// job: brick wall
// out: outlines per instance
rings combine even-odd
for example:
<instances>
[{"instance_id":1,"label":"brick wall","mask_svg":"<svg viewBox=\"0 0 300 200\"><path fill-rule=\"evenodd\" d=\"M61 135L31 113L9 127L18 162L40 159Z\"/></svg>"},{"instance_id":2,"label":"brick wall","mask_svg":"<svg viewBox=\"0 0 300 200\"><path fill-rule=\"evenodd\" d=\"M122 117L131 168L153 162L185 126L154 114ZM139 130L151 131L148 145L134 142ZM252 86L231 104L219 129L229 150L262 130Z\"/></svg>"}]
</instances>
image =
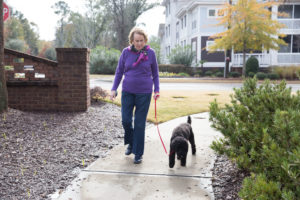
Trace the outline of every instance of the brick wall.
<instances>
[{"instance_id":1,"label":"brick wall","mask_svg":"<svg viewBox=\"0 0 300 200\"><path fill-rule=\"evenodd\" d=\"M8 101L9 107L22 110L39 111L86 111L90 104L89 83L89 50L85 48L59 48L57 51L57 62L23 53L7 49L5 49L5 63L8 94Z\"/></svg>"}]
</instances>

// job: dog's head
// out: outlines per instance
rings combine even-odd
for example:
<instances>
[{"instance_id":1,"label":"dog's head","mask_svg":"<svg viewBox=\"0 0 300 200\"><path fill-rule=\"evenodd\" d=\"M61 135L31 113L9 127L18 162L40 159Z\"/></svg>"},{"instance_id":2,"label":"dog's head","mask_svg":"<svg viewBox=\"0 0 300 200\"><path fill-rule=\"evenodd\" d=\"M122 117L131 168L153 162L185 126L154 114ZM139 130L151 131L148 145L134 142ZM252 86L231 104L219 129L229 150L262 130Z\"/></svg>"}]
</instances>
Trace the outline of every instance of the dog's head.
<instances>
[{"instance_id":1,"label":"dog's head","mask_svg":"<svg viewBox=\"0 0 300 200\"><path fill-rule=\"evenodd\" d=\"M172 148L174 152L172 153L176 153L178 159L182 159L182 158L186 157L188 150L188 143L186 139L184 137L178 136L179 137L175 137L174 140L173 140L171 145L174 147Z\"/></svg>"}]
</instances>

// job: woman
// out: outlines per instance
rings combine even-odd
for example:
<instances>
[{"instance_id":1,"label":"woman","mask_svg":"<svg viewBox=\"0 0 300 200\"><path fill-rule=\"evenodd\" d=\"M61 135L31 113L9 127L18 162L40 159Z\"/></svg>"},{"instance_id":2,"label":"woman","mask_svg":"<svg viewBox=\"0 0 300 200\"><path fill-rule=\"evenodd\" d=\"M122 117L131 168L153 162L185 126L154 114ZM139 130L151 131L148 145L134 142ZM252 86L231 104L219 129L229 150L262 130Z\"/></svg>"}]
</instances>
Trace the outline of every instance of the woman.
<instances>
[{"instance_id":1,"label":"woman","mask_svg":"<svg viewBox=\"0 0 300 200\"><path fill-rule=\"evenodd\" d=\"M115 77L110 97L112 101L116 96L118 87L124 74L124 79L122 85L121 107L122 117L122 124L125 131L124 141L125 145L128 144L125 155L130 155L132 152L135 156L134 163L138 164L142 162L142 158L144 151L145 133L146 119L150 104L154 83L154 94L153 98L156 99L159 97L159 72L155 52L151 49L149 45L146 45L148 40L146 33L141 28L133 28L128 36L130 46L123 50L119 60L118 66L116 70ZM134 120L134 124L132 124L133 120L133 113L135 107Z\"/></svg>"}]
</instances>

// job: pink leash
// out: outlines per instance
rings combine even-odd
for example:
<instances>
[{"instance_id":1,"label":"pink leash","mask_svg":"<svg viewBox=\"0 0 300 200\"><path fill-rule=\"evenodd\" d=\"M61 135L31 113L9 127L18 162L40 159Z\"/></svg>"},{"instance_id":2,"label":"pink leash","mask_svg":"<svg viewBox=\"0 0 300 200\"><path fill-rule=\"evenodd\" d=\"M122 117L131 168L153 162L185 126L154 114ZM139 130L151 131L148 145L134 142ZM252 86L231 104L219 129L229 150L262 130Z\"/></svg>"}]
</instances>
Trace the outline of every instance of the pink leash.
<instances>
[{"instance_id":1,"label":"pink leash","mask_svg":"<svg viewBox=\"0 0 300 200\"><path fill-rule=\"evenodd\" d=\"M161 136L158 125L157 114L156 97L155 100L155 116L157 129L160 139L166 154L169 155L167 151Z\"/></svg>"}]
</instances>

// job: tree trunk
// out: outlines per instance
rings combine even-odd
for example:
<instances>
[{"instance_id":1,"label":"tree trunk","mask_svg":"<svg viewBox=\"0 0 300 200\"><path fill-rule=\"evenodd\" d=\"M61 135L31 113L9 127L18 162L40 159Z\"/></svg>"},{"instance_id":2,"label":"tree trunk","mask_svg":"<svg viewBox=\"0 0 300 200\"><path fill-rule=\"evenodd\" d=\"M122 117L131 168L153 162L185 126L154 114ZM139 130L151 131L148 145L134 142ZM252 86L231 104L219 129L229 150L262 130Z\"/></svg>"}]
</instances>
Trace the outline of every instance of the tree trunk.
<instances>
[{"instance_id":1,"label":"tree trunk","mask_svg":"<svg viewBox=\"0 0 300 200\"><path fill-rule=\"evenodd\" d=\"M0 39L0 113L1 113L7 110L8 106L8 102L7 91L5 75L4 64L4 43L3 20L3 0L0 0Z\"/></svg>"}]
</instances>

